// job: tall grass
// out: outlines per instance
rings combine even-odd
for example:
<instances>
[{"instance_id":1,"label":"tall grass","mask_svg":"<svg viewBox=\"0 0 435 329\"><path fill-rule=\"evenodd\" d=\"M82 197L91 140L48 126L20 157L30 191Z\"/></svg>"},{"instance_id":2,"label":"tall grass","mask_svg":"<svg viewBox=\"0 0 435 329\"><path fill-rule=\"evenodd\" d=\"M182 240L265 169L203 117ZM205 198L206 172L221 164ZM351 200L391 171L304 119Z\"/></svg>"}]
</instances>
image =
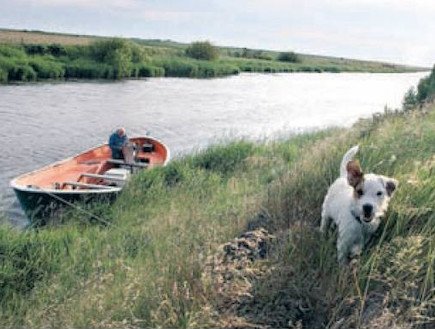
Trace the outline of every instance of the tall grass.
<instances>
[{"instance_id":1,"label":"tall grass","mask_svg":"<svg viewBox=\"0 0 435 329\"><path fill-rule=\"evenodd\" d=\"M435 195L433 188L435 181L432 176L435 130L435 112L426 115L415 113L410 114L388 115L369 124L369 128L362 122L342 137L322 141L311 154L304 156L284 180L271 189L271 194L263 207L268 215L268 227L274 231L280 231L285 227L289 228L288 240L283 240L280 249L283 253L273 280L292 297L295 309L300 300L307 308L306 314L297 311L292 321L303 323L305 327L327 327L340 324L342 328L359 327L369 328L373 327L388 328L398 325L429 328L435 324L434 261L435 254L433 247L435 224L431 208ZM366 171L380 173L398 178L400 182L399 190L393 198L390 209L378 236L353 270L349 272L338 269L335 252L335 239L323 240L313 228L318 226L322 202L328 186L337 177L339 162L346 149L354 143L360 143L361 152L358 156ZM263 292L258 298L270 297L275 291L270 292L270 282L259 282L259 286L268 285L269 291ZM281 316L281 326L290 319ZM289 267L293 274L291 278L286 277Z\"/></svg>"},{"instance_id":2,"label":"tall grass","mask_svg":"<svg viewBox=\"0 0 435 329\"><path fill-rule=\"evenodd\" d=\"M204 61L178 57L168 57L164 58L153 59L152 64L163 68L166 76L169 77L180 77L203 78L211 78L231 75L239 73L239 69L237 66L226 63Z\"/></svg>"},{"instance_id":3,"label":"tall grass","mask_svg":"<svg viewBox=\"0 0 435 329\"><path fill-rule=\"evenodd\" d=\"M64 66L60 63L56 62L52 56L40 56L42 57L35 56L29 61L29 65L32 67L36 74L39 79L59 79L65 77L65 70Z\"/></svg>"}]
</instances>

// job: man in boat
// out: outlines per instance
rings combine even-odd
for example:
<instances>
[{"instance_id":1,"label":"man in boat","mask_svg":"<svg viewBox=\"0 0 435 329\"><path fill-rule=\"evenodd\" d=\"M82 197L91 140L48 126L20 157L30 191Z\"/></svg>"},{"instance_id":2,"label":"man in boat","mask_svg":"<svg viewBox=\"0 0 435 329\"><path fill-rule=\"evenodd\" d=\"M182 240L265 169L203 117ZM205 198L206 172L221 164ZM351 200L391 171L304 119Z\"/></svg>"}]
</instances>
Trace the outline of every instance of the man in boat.
<instances>
[{"instance_id":1,"label":"man in boat","mask_svg":"<svg viewBox=\"0 0 435 329\"><path fill-rule=\"evenodd\" d=\"M124 128L120 127L110 136L109 141L109 146L111 150L113 159L124 159L123 148L123 147L127 145L128 141L128 137L127 136Z\"/></svg>"}]
</instances>

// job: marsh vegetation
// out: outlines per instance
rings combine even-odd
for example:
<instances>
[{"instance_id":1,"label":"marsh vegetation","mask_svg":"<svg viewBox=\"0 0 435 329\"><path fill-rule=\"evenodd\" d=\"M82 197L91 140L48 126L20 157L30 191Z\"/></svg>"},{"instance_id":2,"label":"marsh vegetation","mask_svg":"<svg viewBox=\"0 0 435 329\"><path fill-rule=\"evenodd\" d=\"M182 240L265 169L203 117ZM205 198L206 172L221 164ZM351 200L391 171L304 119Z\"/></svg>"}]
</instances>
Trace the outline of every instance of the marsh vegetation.
<instances>
[{"instance_id":1,"label":"marsh vegetation","mask_svg":"<svg viewBox=\"0 0 435 329\"><path fill-rule=\"evenodd\" d=\"M35 32L0 30L0 83L17 82L26 82L49 79L118 79L152 77L177 77L208 78L232 75L242 72L261 72L265 73L288 72L409 72L422 70L418 68L375 62L351 60L340 58L304 55L293 52L275 52L263 50L218 47L207 41L197 41L190 44L183 44L167 41L94 37L66 35Z\"/></svg>"}]
</instances>

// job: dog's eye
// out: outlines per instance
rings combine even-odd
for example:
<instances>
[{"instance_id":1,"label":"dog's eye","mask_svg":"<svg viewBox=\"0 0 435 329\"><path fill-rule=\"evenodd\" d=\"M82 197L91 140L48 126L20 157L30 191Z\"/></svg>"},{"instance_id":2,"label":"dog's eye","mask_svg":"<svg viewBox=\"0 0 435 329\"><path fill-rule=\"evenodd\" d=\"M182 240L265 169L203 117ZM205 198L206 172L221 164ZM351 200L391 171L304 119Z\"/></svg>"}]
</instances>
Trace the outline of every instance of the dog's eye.
<instances>
[{"instance_id":1,"label":"dog's eye","mask_svg":"<svg viewBox=\"0 0 435 329\"><path fill-rule=\"evenodd\" d=\"M358 190L357 191L358 196L363 196L364 193L363 190L360 189Z\"/></svg>"},{"instance_id":2,"label":"dog's eye","mask_svg":"<svg viewBox=\"0 0 435 329\"><path fill-rule=\"evenodd\" d=\"M382 196L383 194L383 192L382 191L378 191L377 194L377 196Z\"/></svg>"}]
</instances>

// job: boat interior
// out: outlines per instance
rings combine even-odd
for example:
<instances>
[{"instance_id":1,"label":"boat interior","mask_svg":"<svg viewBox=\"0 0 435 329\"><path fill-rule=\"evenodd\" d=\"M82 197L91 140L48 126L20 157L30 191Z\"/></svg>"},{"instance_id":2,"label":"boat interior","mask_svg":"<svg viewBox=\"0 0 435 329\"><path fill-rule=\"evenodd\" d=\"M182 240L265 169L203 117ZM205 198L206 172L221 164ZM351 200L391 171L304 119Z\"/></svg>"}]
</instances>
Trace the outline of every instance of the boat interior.
<instances>
[{"instance_id":1,"label":"boat interior","mask_svg":"<svg viewBox=\"0 0 435 329\"><path fill-rule=\"evenodd\" d=\"M162 144L152 139L142 138L134 138L130 140L129 146L124 148L124 160L112 159L110 149L107 145L103 145L80 154L74 157L48 166L36 171L21 176L16 179L17 185L39 189L56 190L97 190L112 189L115 187L122 187L128 180L131 175L139 170L164 165L167 155L167 150Z\"/></svg>"}]
</instances>

